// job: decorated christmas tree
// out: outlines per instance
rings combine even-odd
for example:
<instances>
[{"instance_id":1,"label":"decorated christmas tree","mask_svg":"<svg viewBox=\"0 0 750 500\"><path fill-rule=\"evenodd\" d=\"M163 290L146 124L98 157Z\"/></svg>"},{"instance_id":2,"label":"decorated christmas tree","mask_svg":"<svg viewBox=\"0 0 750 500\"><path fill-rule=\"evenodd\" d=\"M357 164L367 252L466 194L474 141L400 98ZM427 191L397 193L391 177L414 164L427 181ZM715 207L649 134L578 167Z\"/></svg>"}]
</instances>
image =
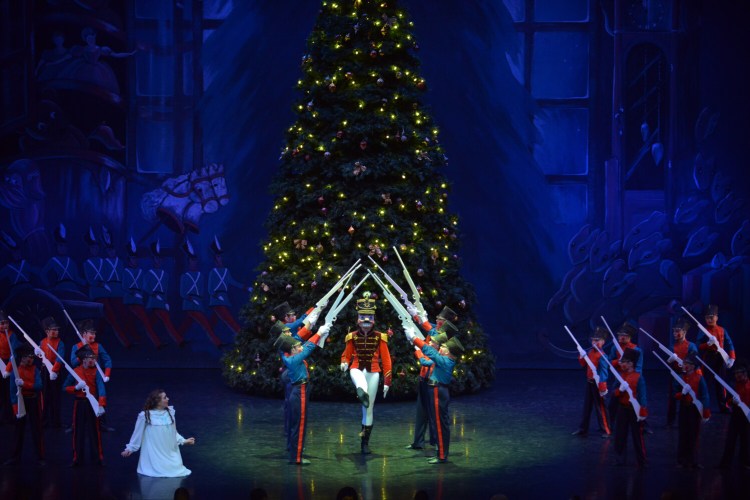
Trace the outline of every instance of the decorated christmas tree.
<instances>
[{"instance_id":1,"label":"decorated christmas tree","mask_svg":"<svg viewBox=\"0 0 750 500\"><path fill-rule=\"evenodd\" d=\"M247 324L223 359L225 376L230 385L257 395L283 395L283 386L279 379L280 359L269 330L275 320L274 308L287 301L300 315L319 300L359 258L364 265L349 283L347 292L366 275L364 268L385 270L404 290L409 291L396 251L400 255L419 292L422 304L432 322L445 305L457 312L458 335L466 350L456 367L451 391L455 394L473 392L489 385L494 376L494 360L472 307L476 300L473 289L460 275L458 218L448 211L449 182L440 174L448 159L438 139L438 129L420 100L428 85L419 74L418 47L406 12L393 1L324 1L301 63L302 75L298 81L299 99L293 106L298 119L288 128L277 175L271 187L276 202L267 220L269 236L263 247L266 259L257 270L253 293L242 313ZM367 290L378 302L374 329L391 334L389 344L394 369L389 399L413 397L419 369L395 311L374 279L367 279L357 292L356 300ZM340 312L324 348L311 356L309 365L313 394L320 398L338 398L354 393L353 384L338 368L346 334L356 328L354 300ZM317 325L322 325L327 311L323 311Z\"/></svg>"}]
</instances>

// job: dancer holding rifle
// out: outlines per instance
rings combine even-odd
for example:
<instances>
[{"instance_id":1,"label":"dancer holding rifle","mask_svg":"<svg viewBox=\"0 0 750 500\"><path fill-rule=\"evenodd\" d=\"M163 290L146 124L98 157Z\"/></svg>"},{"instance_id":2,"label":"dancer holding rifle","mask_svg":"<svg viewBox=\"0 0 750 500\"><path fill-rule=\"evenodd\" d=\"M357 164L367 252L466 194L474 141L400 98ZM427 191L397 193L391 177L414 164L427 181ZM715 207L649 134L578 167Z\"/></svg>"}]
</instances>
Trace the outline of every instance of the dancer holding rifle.
<instances>
[{"instance_id":1,"label":"dancer holding rifle","mask_svg":"<svg viewBox=\"0 0 750 500\"><path fill-rule=\"evenodd\" d=\"M732 396L732 411L727 429L724 449L720 463L718 468L728 469L734 457L735 447L739 440L739 457L741 466L746 470L750 470L750 407L750 380L748 376L748 365L738 360L731 369L735 380L734 391L730 392Z\"/></svg>"},{"instance_id":2,"label":"dancer holding rifle","mask_svg":"<svg viewBox=\"0 0 750 500\"><path fill-rule=\"evenodd\" d=\"M30 346L24 344L15 349L15 356L11 358L11 362L5 367L6 371L13 373L11 395L11 401L16 417L14 432L13 448L10 458L4 462L4 466L19 463L21 456L26 425L27 421L31 428L32 439L36 452L38 465L44 465L44 451L42 421L42 381L40 371L34 363L34 352Z\"/></svg>"},{"instance_id":3,"label":"dancer holding rifle","mask_svg":"<svg viewBox=\"0 0 750 500\"><path fill-rule=\"evenodd\" d=\"M571 434L584 437L588 434L591 411L595 410L599 427L603 431L602 438L609 438L611 434L610 421L604 398L608 392L607 383L609 365L600 359L603 346L606 338L606 333L603 328L597 327L590 337L591 347L586 351L582 348L566 325L566 330L576 344L579 354L579 363L586 368L586 387L582 417L578 429Z\"/></svg>"}]
</instances>

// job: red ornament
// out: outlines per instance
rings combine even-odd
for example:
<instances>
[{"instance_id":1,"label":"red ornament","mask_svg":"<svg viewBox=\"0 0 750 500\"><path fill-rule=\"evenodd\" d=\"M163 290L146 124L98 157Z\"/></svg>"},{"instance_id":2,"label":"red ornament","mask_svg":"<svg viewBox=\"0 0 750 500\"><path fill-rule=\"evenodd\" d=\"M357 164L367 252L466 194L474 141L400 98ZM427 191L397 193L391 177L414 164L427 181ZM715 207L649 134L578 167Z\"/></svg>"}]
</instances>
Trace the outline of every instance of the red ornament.
<instances>
[{"instance_id":1,"label":"red ornament","mask_svg":"<svg viewBox=\"0 0 750 500\"><path fill-rule=\"evenodd\" d=\"M323 205L325 202L325 198L322 196L320 196L317 200L319 204L319 205Z\"/></svg>"},{"instance_id":2,"label":"red ornament","mask_svg":"<svg viewBox=\"0 0 750 500\"><path fill-rule=\"evenodd\" d=\"M367 147L368 144L366 139L362 139L359 145L361 150L363 150L364 151Z\"/></svg>"},{"instance_id":3,"label":"red ornament","mask_svg":"<svg viewBox=\"0 0 750 500\"><path fill-rule=\"evenodd\" d=\"M374 49L370 51L370 57L372 58L376 58L378 54L378 52Z\"/></svg>"},{"instance_id":4,"label":"red ornament","mask_svg":"<svg viewBox=\"0 0 750 500\"><path fill-rule=\"evenodd\" d=\"M388 332L386 332L389 337L392 337L394 333L392 329L389 327L387 331Z\"/></svg>"},{"instance_id":5,"label":"red ornament","mask_svg":"<svg viewBox=\"0 0 750 500\"><path fill-rule=\"evenodd\" d=\"M418 89L423 90L425 89L426 85L424 81L425 80L420 80L416 85Z\"/></svg>"},{"instance_id":6,"label":"red ornament","mask_svg":"<svg viewBox=\"0 0 750 500\"><path fill-rule=\"evenodd\" d=\"M417 271L418 276L424 276L424 269L420 268Z\"/></svg>"},{"instance_id":7,"label":"red ornament","mask_svg":"<svg viewBox=\"0 0 750 500\"><path fill-rule=\"evenodd\" d=\"M312 289L317 287L317 281L312 281L310 285Z\"/></svg>"},{"instance_id":8,"label":"red ornament","mask_svg":"<svg viewBox=\"0 0 750 500\"><path fill-rule=\"evenodd\" d=\"M355 231L355 228L352 226L350 226L348 230L348 232L351 236Z\"/></svg>"}]
</instances>

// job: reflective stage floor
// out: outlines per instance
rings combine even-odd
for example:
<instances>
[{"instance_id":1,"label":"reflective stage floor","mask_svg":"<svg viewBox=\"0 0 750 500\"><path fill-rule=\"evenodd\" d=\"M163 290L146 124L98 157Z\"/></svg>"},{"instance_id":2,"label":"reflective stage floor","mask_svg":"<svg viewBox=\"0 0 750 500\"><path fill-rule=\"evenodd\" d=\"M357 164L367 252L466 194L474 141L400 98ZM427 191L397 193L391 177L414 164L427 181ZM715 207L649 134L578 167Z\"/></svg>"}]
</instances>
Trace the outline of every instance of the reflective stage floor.
<instances>
[{"instance_id":1,"label":"reflective stage floor","mask_svg":"<svg viewBox=\"0 0 750 500\"><path fill-rule=\"evenodd\" d=\"M371 442L372 455L359 454L360 406L355 400L337 403L311 402L305 455L313 463L303 467L288 465L283 440L282 401L250 397L226 388L216 370L116 370L108 388L108 420L116 431L102 434L106 465L71 468L71 435L59 430L46 430L47 466L36 466L28 433L21 465L0 467L0 498L80 499L85 498L171 498L176 487L185 486L196 499L248 498L252 488L263 487L272 499L332 499L345 484L354 487L364 499L411 499L420 488L432 499L486 499L497 493L512 499L625 498L750 498L750 472L736 464L728 472L715 469L722 451L727 415L715 415L703 429L700 454L703 471L676 468L677 431L665 429L667 379L662 372L646 373L649 392L649 425L654 434L645 436L649 467L638 469L631 451L628 466L614 466L613 442L594 433L585 438L571 436L580 418L584 386L579 371L540 371L498 370L494 388L479 394L453 399L451 410L453 424L449 463L438 465L427 464L429 453L406 450L413 434L414 402L377 402ZM147 393L156 386L165 389L175 407L179 432L185 437L196 436L196 446L182 448L183 461L194 473L183 479L140 478L136 472L137 455L125 459L119 455L128 439ZM9 452L12 426L0 426L0 458L5 459ZM70 397L64 396L66 421L70 420ZM597 429L592 415L592 430Z\"/></svg>"}]
</instances>

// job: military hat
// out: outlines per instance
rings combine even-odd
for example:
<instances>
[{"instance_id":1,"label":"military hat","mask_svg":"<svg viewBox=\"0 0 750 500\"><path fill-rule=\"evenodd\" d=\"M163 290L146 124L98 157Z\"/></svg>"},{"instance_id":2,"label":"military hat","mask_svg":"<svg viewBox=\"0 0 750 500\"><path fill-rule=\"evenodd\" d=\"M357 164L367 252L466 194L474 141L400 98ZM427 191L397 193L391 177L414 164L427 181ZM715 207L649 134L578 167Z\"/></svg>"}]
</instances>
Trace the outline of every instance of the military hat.
<instances>
[{"instance_id":1,"label":"military hat","mask_svg":"<svg viewBox=\"0 0 750 500\"><path fill-rule=\"evenodd\" d=\"M447 306L445 306L442 310L437 316L438 319L441 319L454 322L458 319L458 315L452 309Z\"/></svg>"},{"instance_id":2,"label":"military hat","mask_svg":"<svg viewBox=\"0 0 750 500\"><path fill-rule=\"evenodd\" d=\"M193 258L197 258L197 255L194 248L189 239L186 238L184 244L183 242L182 248L189 257Z\"/></svg>"},{"instance_id":3,"label":"military hat","mask_svg":"<svg viewBox=\"0 0 750 500\"><path fill-rule=\"evenodd\" d=\"M704 309L704 316L714 316L718 315L718 306L713 304L708 304Z\"/></svg>"},{"instance_id":4,"label":"military hat","mask_svg":"<svg viewBox=\"0 0 750 500\"><path fill-rule=\"evenodd\" d=\"M371 294L369 291L363 293L363 298L357 300L356 303L355 308L358 314L369 315L374 315L377 308L376 301L371 298Z\"/></svg>"},{"instance_id":5,"label":"military hat","mask_svg":"<svg viewBox=\"0 0 750 500\"><path fill-rule=\"evenodd\" d=\"M458 338L454 336L445 343L444 345L450 352L453 356L459 356L465 351L464 347L461 343Z\"/></svg>"},{"instance_id":6,"label":"military hat","mask_svg":"<svg viewBox=\"0 0 750 500\"><path fill-rule=\"evenodd\" d=\"M437 329L439 332L444 333L449 336L451 336L457 332L458 332L458 328L450 321L446 319Z\"/></svg>"},{"instance_id":7,"label":"military hat","mask_svg":"<svg viewBox=\"0 0 750 500\"><path fill-rule=\"evenodd\" d=\"M288 314L296 311L290 306L288 302L284 302L273 309L274 316L278 318L284 318Z\"/></svg>"},{"instance_id":8,"label":"military hat","mask_svg":"<svg viewBox=\"0 0 750 500\"><path fill-rule=\"evenodd\" d=\"M444 344L448 341L448 337L446 333L442 332L439 333L435 335L431 336L430 335L430 340L435 343L440 345Z\"/></svg>"},{"instance_id":9,"label":"military hat","mask_svg":"<svg viewBox=\"0 0 750 500\"><path fill-rule=\"evenodd\" d=\"M605 340L607 337L607 330L600 326L597 326L594 330L590 337L593 340Z\"/></svg>"},{"instance_id":10,"label":"military hat","mask_svg":"<svg viewBox=\"0 0 750 500\"><path fill-rule=\"evenodd\" d=\"M674 323L672 329L674 330L676 329L683 330L686 332L690 329L691 323L686 317L682 316L678 318L677 318Z\"/></svg>"},{"instance_id":11,"label":"military hat","mask_svg":"<svg viewBox=\"0 0 750 500\"><path fill-rule=\"evenodd\" d=\"M92 227L90 225L88 232L84 235L84 239L87 244L90 245L98 245L98 242L96 236Z\"/></svg>"},{"instance_id":12,"label":"military hat","mask_svg":"<svg viewBox=\"0 0 750 500\"><path fill-rule=\"evenodd\" d=\"M20 360L25 357L29 356L34 355L33 349L29 344L25 343L18 346L14 351L14 355L17 360Z\"/></svg>"},{"instance_id":13,"label":"military hat","mask_svg":"<svg viewBox=\"0 0 750 500\"><path fill-rule=\"evenodd\" d=\"M218 255L224 252L223 251L223 250L216 235L215 235L213 240L210 245L210 248L214 254Z\"/></svg>"},{"instance_id":14,"label":"military hat","mask_svg":"<svg viewBox=\"0 0 750 500\"><path fill-rule=\"evenodd\" d=\"M54 317L49 316L51 317L47 317L42 320L42 325L44 330L53 329L59 329L60 327L59 325L54 318Z\"/></svg>"},{"instance_id":15,"label":"military hat","mask_svg":"<svg viewBox=\"0 0 750 500\"><path fill-rule=\"evenodd\" d=\"M627 335L633 338L636 336L637 331L635 326L631 322L627 321L619 327L616 333L618 335Z\"/></svg>"},{"instance_id":16,"label":"military hat","mask_svg":"<svg viewBox=\"0 0 750 500\"><path fill-rule=\"evenodd\" d=\"M76 351L76 357L81 361L86 358L90 357L94 357L96 356L93 351L89 346L84 346L82 347Z\"/></svg>"},{"instance_id":17,"label":"military hat","mask_svg":"<svg viewBox=\"0 0 750 500\"><path fill-rule=\"evenodd\" d=\"M278 335L286 331L290 330L290 329L286 324L281 321L276 321L271 327L269 331L269 334L273 336L274 335Z\"/></svg>"},{"instance_id":18,"label":"military hat","mask_svg":"<svg viewBox=\"0 0 750 500\"><path fill-rule=\"evenodd\" d=\"M151 243L150 248L151 252L153 256L161 256L161 251L160 240L157 239L156 241Z\"/></svg>"},{"instance_id":19,"label":"military hat","mask_svg":"<svg viewBox=\"0 0 750 500\"><path fill-rule=\"evenodd\" d=\"M91 319L87 319L79 322L77 326L80 333L83 334L89 331L97 332L96 331L96 327L93 320Z\"/></svg>"},{"instance_id":20,"label":"military hat","mask_svg":"<svg viewBox=\"0 0 750 500\"><path fill-rule=\"evenodd\" d=\"M107 248L112 248L113 246L111 234L106 226L102 226L101 231L102 240Z\"/></svg>"},{"instance_id":21,"label":"military hat","mask_svg":"<svg viewBox=\"0 0 750 500\"><path fill-rule=\"evenodd\" d=\"M137 254L137 247L131 235L129 242L128 241L127 251L128 255L135 257Z\"/></svg>"},{"instance_id":22,"label":"military hat","mask_svg":"<svg viewBox=\"0 0 750 500\"><path fill-rule=\"evenodd\" d=\"M292 348L302 343L299 340L289 335L286 335L282 333L277 338L274 343L274 347L283 351L287 353L291 352Z\"/></svg>"},{"instance_id":23,"label":"military hat","mask_svg":"<svg viewBox=\"0 0 750 500\"><path fill-rule=\"evenodd\" d=\"M640 352L634 349L627 348L624 352L622 356L621 361L629 361L636 365L640 357Z\"/></svg>"},{"instance_id":24,"label":"military hat","mask_svg":"<svg viewBox=\"0 0 750 500\"><path fill-rule=\"evenodd\" d=\"M686 355L685 359L683 359L683 363L689 363L693 365L693 366L697 366L699 364L697 358L697 357L694 353L690 353Z\"/></svg>"}]
</instances>

